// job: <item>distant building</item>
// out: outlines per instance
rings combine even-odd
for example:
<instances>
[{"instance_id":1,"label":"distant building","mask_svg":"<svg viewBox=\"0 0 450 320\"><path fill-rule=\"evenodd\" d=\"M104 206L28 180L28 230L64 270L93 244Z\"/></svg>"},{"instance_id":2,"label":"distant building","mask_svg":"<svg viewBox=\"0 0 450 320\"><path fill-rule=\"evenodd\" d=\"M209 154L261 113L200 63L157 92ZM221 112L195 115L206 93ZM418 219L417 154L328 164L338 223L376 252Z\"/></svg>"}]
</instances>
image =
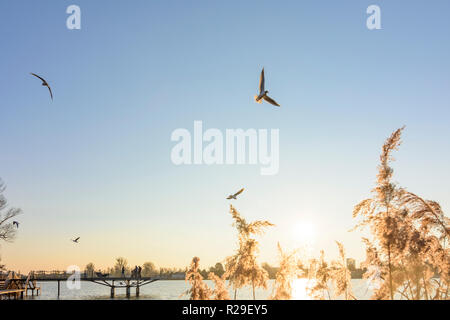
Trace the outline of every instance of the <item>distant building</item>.
<instances>
[{"instance_id":1,"label":"distant building","mask_svg":"<svg viewBox=\"0 0 450 320\"><path fill-rule=\"evenodd\" d=\"M355 259L349 258L346 259L347 268L351 271L357 270L356 269L356 264Z\"/></svg>"}]
</instances>

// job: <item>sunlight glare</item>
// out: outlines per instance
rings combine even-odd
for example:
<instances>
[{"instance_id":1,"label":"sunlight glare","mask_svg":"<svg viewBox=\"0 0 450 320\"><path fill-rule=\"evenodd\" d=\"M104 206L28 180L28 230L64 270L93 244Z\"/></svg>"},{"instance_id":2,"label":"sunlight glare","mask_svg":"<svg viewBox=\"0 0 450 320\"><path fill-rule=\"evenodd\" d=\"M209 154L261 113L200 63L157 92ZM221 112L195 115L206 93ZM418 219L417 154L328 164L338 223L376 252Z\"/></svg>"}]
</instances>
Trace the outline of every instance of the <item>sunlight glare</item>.
<instances>
[{"instance_id":1,"label":"sunlight glare","mask_svg":"<svg viewBox=\"0 0 450 320\"><path fill-rule=\"evenodd\" d=\"M294 236L296 240L302 244L309 245L313 244L315 242L316 234L315 225L309 222L302 222L297 224L294 228Z\"/></svg>"},{"instance_id":2,"label":"sunlight glare","mask_svg":"<svg viewBox=\"0 0 450 320\"><path fill-rule=\"evenodd\" d=\"M301 278L293 280L292 285L292 300L311 300L311 298L308 294L308 288L310 288L311 284L311 280L310 280L306 278Z\"/></svg>"}]
</instances>

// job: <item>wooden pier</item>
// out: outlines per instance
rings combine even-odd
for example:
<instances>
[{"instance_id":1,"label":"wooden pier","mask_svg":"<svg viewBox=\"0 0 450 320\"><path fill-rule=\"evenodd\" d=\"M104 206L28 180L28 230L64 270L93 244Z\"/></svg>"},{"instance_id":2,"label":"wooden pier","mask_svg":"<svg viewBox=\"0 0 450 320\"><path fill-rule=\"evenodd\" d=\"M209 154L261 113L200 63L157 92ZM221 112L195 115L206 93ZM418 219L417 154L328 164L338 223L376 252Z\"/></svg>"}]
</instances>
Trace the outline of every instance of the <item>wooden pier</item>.
<instances>
[{"instance_id":1,"label":"wooden pier","mask_svg":"<svg viewBox=\"0 0 450 320\"><path fill-rule=\"evenodd\" d=\"M132 278L123 276L125 277L81 277L76 280L82 281L86 281L109 287L110 289L110 297L114 299L116 289L121 288L126 288L126 297L130 299L131 293L131 288L134 288L136 297L139 297L141 287L156 281L160 279L155 277L150 277ZM60 297L61 289L60 291L61 282L72 281L67 278L63 278L57 277L53 278L47 277L34 279L38 282L57 282L57 296Z\"/></svg>"},{"instance_id":2,"label":"wooden pier","mask_svg":"<svg viewBox=\"0 0 450 320\"><path fill-rule=\"evenodd\" d=\"M105 286L110 288L110 297L114 298L116 294L116 289L124 288L126 293L126 297L130 299L131 293L131 289L133 288L135 292L135 296L139 298L140 292L140 288L161 279L158 277L132 277L123 275L121 276L97 275L90 274L89 276L85 273L74 274L63 272L65 273L54 272L50 273L40 272L30 272L27 278L18 276L13 273L5 280L0 280L0 299L7 298L23 299L25 294L27 297L30 290L32 296L39 295L41 288L37 286L37 282L57 282L57 297L59 298L61 294L61 282L74 281L85 281L94 283Z\"/></svg>"},{"instance_id":3,"label":"wooden pier","mask_svg":"<svg viewBox=\"0 0 450 320\"><path fill-rule=\"evenodd\" d=\"M0 290L0 300L5 298L6 299L23 299L24 291L26 290L22 289L7 289L5 290Z\"/></svg>"},{"instance_id":4,"label":"wooden pier","mask_svg":"<svg viewBox=\"0 0 450 320\"><path fill-rule=\"evenodd\" d=\"M23 299L25 294L27 297L30 290L34 296L35 289L38 296L40 289L41 288L36 286L36 281L32 279L33 275L31 271L27 278L22 278L18 276L13 272L10 272L5 279L0 279L0 299Z\"/></svg>"}]
</instances>

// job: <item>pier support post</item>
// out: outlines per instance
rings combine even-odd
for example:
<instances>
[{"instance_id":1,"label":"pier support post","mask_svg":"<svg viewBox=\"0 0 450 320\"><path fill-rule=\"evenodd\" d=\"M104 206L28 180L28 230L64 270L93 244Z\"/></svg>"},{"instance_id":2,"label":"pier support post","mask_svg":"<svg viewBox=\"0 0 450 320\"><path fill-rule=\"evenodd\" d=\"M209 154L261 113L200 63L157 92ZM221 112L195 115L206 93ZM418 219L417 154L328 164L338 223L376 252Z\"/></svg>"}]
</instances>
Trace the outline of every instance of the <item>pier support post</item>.
<instances>
[{"instance_id":1,"label":"pier support post","mask_svg":"<svg viewBox=\"0 0 450 320\"><path fill-rule=\"evenodd\" d=\"M115 287L113 286L111 286L111 298L114 298L115 294Z\"/></svg>"},{"instance_id":2,"label":"pier support post","mask_svg":"<svg viewBox=\"0 0 450 320\"><path fill-rule=\"evenodd\" d=\"M57 293L58 295L58 299L60 296L60 280L57 281L58 285L58 289Z\"/></svg>"},{"instance_id":3,"label":"pier support post","mask_svg":"<svg viewBox=\"0 0 450 320\"><path fill-rule=\"evenodd\" d=\"M140 288L138 283L136 286L136 297L139 297L140 292Z\"/></svg>"},{"instance_id":4,"label":"pier support post","mask_svg":"<svg viewBox=\"0 0 450 320\"><path fill-rule=\"evenodd\" d=\"M129 284L127 284L126 289L126 297L129 298L130 298L130 288Z\"/></svg>"}]
</instances>

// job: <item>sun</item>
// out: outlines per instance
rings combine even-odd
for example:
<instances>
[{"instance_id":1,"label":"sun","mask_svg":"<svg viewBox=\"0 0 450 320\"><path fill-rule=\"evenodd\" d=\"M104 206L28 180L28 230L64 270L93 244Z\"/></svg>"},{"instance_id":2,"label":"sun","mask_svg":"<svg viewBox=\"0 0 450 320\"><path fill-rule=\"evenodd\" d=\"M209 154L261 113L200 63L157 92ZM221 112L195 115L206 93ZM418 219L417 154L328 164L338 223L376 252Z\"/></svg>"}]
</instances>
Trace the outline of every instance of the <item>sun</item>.
<instances>
[{"instance_id":1,"label":"sun","mask_svg":"<svg viewBox=\"0 0 450 320\"><path fill-rule=\"evenodd\" d=\"M293 280L292 284L292 300L312 300L311 296L309 294L310 288L314 286L314 284L315 284L313 279L310 280L305 278L301 278Z\"/></svg>"},{"instance_id":2,"label":"sun","mask_svg":"<svg viewBox=\"0 0 450 320\"><path fill-rule=\"evenodd\" d=\"M293 232L295 240L302 244L306 245L310 245L314 243L316 239L316 229L314 224L310 222L306 221L302 222L300 222L295 225L293 229Z\"/></svg>"}]
</instances>

